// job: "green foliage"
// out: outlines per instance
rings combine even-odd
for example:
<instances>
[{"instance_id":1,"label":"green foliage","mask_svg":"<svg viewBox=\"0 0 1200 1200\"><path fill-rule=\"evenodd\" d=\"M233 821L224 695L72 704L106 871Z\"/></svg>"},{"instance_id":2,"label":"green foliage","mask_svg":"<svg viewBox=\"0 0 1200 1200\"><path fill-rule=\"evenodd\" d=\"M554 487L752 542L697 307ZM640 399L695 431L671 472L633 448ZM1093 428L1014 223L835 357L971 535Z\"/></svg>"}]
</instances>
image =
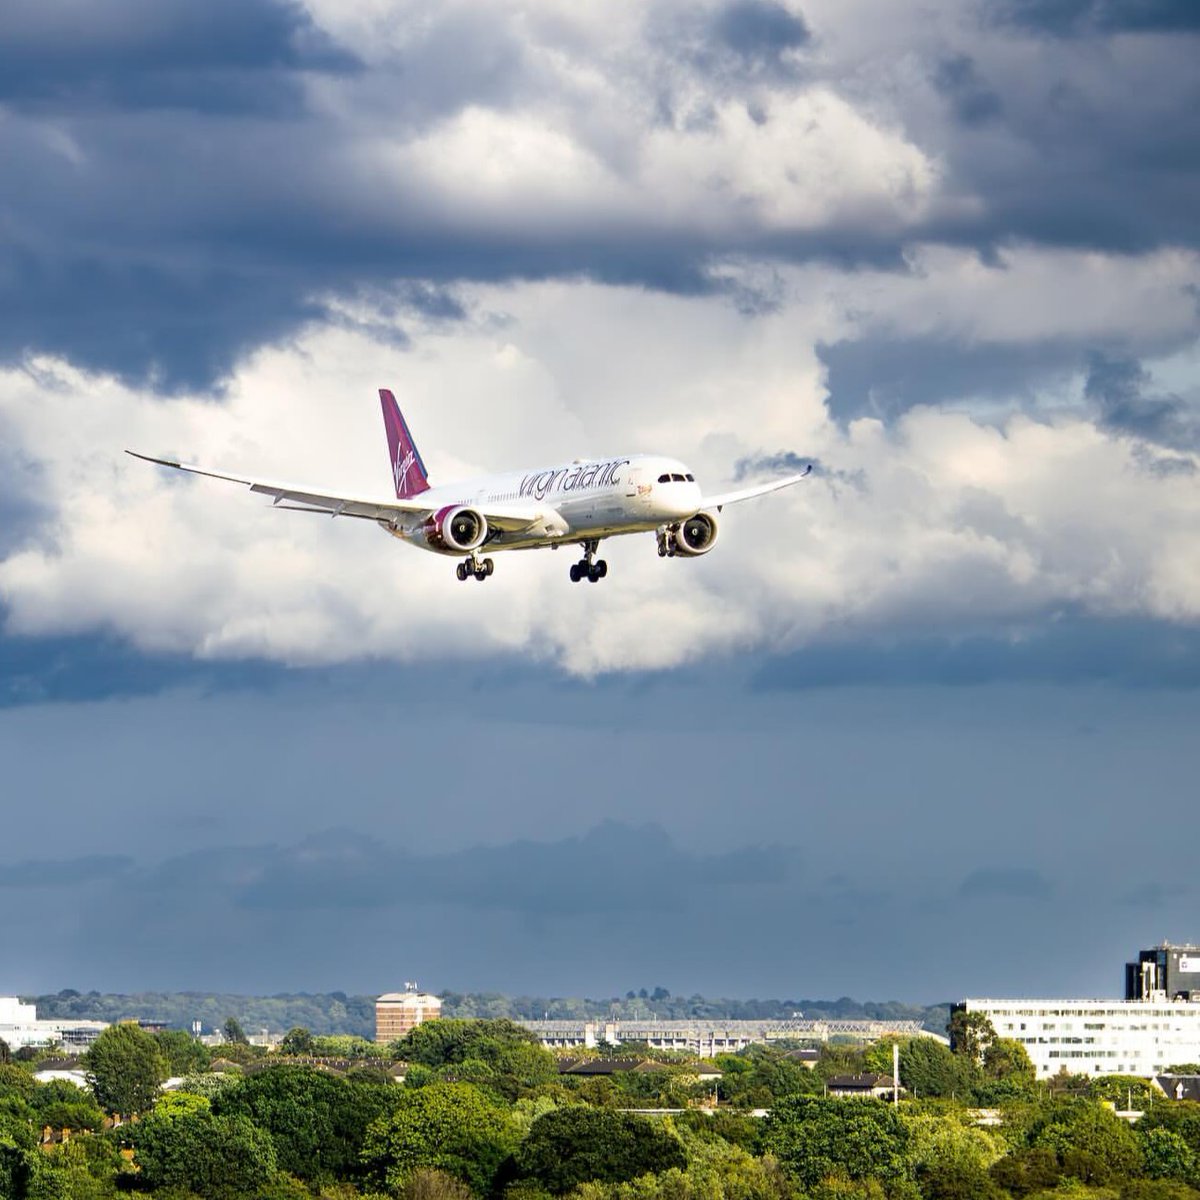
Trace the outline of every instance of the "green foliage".
<instances>
[{"instance_id":1,"label":"green foliage","mask_svg":"<svg viewBox=\"0 0 1200 1200\"><path fill-rule=\"evenodd\" d=\"M985 1014L958 1009L953 1012L947 1027L950 1037L952 1051L973 1062L982 1063L987 1049L996 1039L996 1032L990 1020Z\"/></svg>"},{"instance_id":2,"label":"green foliage","mask_svg":"<svg viewBox=\"0 0 1200 1200\"><path fill-rule=\"evenodd\" d=\"M944 1044L928 1037L916 1037L900 1042L900 1077L902 1085L915 1097L969 1097L979 1081L980 1070L971 1059L955 1054Z\"/></svg>"},{"instance_id":3,"label":"green foliage","mask_svg":"<svg viewBox=\"0 0 1200 1200\"><path fill-rule=\"evenodd\" d=\"M49 1126L54 1129L87 1130L98 1130L103 1126L104 1113L89 1093L66 1080L56 1080L35 1087L28 1100L36 1125L40 1127Z\"/></svg>"},{"instance_id":4,"label":"green foliage","mask_svg":"<svg viewBox=\"0 0 1200 1200\"><path fill-rule=\"evenodd\" d=\"M382 1048L376 1043L365 1038L347 1034L315 1036L311 1040L311 1054L318 1056L354 1059L376 1058L381 1057Z\"/></svg>"},{"instance_id":5,"label":"green foliage","mask_svg":"<svg viewBox=\"0 0 1200 1200\"><path fill-rule=\"evenodd\" d=\"M1062 1177L1062 1171L1054 1152L1044 1147L1016 1149L993 1164L989 1173L995 1182L1015 1197L1020 1198L1056 1186Z\"/></svg>"},{"instance_id":6,"label":"green foliage","mask_svg":"<svg viewBox=\"0 0 1200 1200\"><path fill-rule=\"evenodd\" d=\"M1200 1104L1192 1101L1180 1101L1154 1105L1138 1123L1138 1132L1144 1134L1153 1128L1167 1128L1178 1134L1187 1144L1194 1154L1200 1157Z\"/></svg>"},{"instance_id":7,"label":"green foliage","mask_svg":"<svg viewBox=\"0 0 1200 1200\"><path fill-rule=\"evenodd\" d=\"M1064 1175L1088 1184L1103 1185L1113 1180L1139 1174L1142 1163L1142 1154L1137 1137L1126 1123L1105 1107L1085 1100L1069 1100L1055 1103L1032 1131L1031 1144L1053 1152Z\"/></svg>"},{"instance_id":8,"label":"green foliage","mask_svg":"<svg viewBox=\"0 0 1200 1200\"><path fill-rule=\"evenodd\" d=\"M152 1035L167 1062L169 1075L174 1076L182 1076L206 1070L211 1062L211 1055L207 1047L183 1030L165 1030Z\"/></svg>"},{"instance_id":9,"label":"green foliage","mask_svg":"<svg viewBox=\"0 0 1200 1200\"><path fill-rule=\"evenodd\" d=\"M517 1154L517 1173L558 1196L589 1180L615 1183L632 1180L644 1174L686 1166L686 1156L680 1139L664 1125L633 1114L573 1105L547 1114L536 1120Z\"/></svg>"},{"instance_id":10,"label":"green foliage","mask_svg":"<svg viewBox=\"0 0 1200 1200\"><path fill-rule=\"evenodd\" d=\"M241 1024L236 1017L231 1015L226 1018L222 1030L226 1043L248 1045L248 1038Z\"/></svg>"},{"instance_id":11,"label":"green foliage","mask_svg":"<svg viewBox=\"0 0 1200 1200\"><path fill-rule=\"evenodd\" d=\"M996 1137L980 1128L948 1114L910 1113L906 1107L901 1109L900 1118L908 1132L908 1154L915 1171L927 1176L937 1173L962 1178L983 1173L1002 1156L1003 1150Z\"/></svg>"},{"instance_id":12,"label":"green foliage","mask_svg":"<svg viewBox=\"0 0 1200 1200\"><path fill-rule=\"evenodd\" d=\"M852 1180L875 1179L885 1183L911 1177L908 1129L891 1106L874 1100L844 1100L792 1097L778 1104L765 1121L761 1146L775 1154L786 1169L804 1188L811 1188L828 1176L840 1175Z\"/></svg>"},{"instance_id":13,"label":"green foliage","mask_svg":"<svg viewBox=\"0 0 1200 1200\"><path fill-rule=\"evenodd\" d=\"M280 1064L239 1080L217 1094L212 1103L216 1114L244 1116L271 1135L279 1169L305 1180L319 1180L343 1177L356 1172L366 1127L389 1110L391 1098L403 1095L398 1087L348 1081L310 1067Z\"/></svg>"},{"instance_id":14,"label":"green foliage","mask_svg":"<svg viewBox=\"0 0 1200 1200\"><path fill-rule=\"evenodd\" d=\"M1119 1108L1131 1107L1135 1109L1145 1110L1163 1100L1163 1094L1148 1080L1122 1075L1105 1075L1091 1078L1088 1082L1087 1096L1092 1100L1112 1102Z\"/></svg>"},{"instance_id":15,"label":"green foliage","mask_svg":"<svg viewBox=\"0 0 1200 1200\"><path fill-rule=\"evenodd\" d=\"M296 1026L289 1030L282 1040L279 1049L279 1053L290 1056L310 1056L314 1053L313 1046L313 1037L311 1033L306 1027Z\"/></svg>"},{"instance_id":16,"label":"green foliage","mask_svg":"<svg viewBox=\"0 0 1200 1200\"><path fill-rule=\"evenodd\" d=\"M1135 1130L1141 1145L1145 1175L1157 1179L1171 1179L1187 1182L1196 1179L1200 1163L1195 1152L1182 1135L1166 1127L1159 1126Z\"/></svg>"},{"instance_id":17,"label":"green foliage","mask_svg":"<svg viewBox=\"0 0 1200 1200\"><path fill-rule=\"evenodd\" d=\"M491 1087L510 1099L557 1078L557 1060L539 1042L534 1034L508 1020L461 1020L440 1019L419 1024L404 1038L391 1044L390 1052L407 1062L439 1069L443 1080L472 1082Z\"/></svg>"},{"instance_id":18,"label":"green foliage","mask_svg":"<svg viewBox=\"0 0 1200 1200\"><path fill-rule=\"evenodd\" d=\"M106 1112L127 1115L149 1111L157 1098L160 1084L167 1078L168 1065L155 1038L131 1022L111 1026L101 1032L84 1057L90 1084L97 1101Z\"/></svg>"},{"instance_id":19,"label":"green foliage","mask_svg":"<svg viewBox=\"0 0 1200 1200\"><path fill-rule=\"evenodd\" d=\"M412 1172L423 1167L445 1171L468 1184L479 1195L487 1194L500 1167L516 1148L519 1132L508 1112L478 1087L464 1083L432 1083L422 1088L402 1090L393 1110L368 1126L361 1157L376 1179L395 1194L405 1186Z\"/></svg>"},{"instance_id":20,"label":"green foliage","mask_svg":"<svg viewBox=\"0 0 1200 1200\"><path fill-rule=\"evenodd\" d=\"M15 1064L0 1064L0 1099L14 1097L24 1100L28 1100L37 1088L37 1084L30 1072Z\"/></svg>"},{"instance_id":21,"label":"green foliage","mask_svg":"<svg viewBox=\"0 0 1200 1200\"><path fill-rule=\"evenodd\" d=\"M1194 1188L1178 1181L1165 1179L1137 1179L1128 1181L1121 1187L1119 1200L1200 1200L1200 1193Z\"/></svg>"},{"instance_id":22,"label":"green foliage","mask_svg":"<svg viewBox=\"0 0 1200 1200\"><path fill-rule=\"evenodd\" d=\"M775 1048L754 1046L738 1053L717 1056L716 1065L723 1071L718 1086L718 1094L721 1101L739 1108L766 1108L787 1096L821 1093L823 1086L822 1078L801 1063L786 1057L786 1052Z\"/></svg>"},{"instance_id":23,"label":"green foliage","mask_svg":"<svg viewBox=\"0 0 1200 1200\"><path fill-rule=\"evenodd\" d=\"M1036 1078L1036 1070L1023 1045L1015 1040L1004 1038L995 1038L986 1045L983 1052L982 1064L985 1077L997 1081L1018 1083L1024 1085L1032 1085Z\"/></svg>"},{"instance_id":24,"label":"green foliage","mask_svg":"<svg viewBox=\"0 0 1200 1200\"><path fill-rule=\"evenodd\" d=\"M270 1137L244 1116L224 1116L199 1111L188 1115L164 1116L153 1114L131 1127L130 1135L144 1181L152 1188L183 1188L207 1200L243 1200L268 1184L275 1174L275 1152Z\"/></svg>"}]
</instances>

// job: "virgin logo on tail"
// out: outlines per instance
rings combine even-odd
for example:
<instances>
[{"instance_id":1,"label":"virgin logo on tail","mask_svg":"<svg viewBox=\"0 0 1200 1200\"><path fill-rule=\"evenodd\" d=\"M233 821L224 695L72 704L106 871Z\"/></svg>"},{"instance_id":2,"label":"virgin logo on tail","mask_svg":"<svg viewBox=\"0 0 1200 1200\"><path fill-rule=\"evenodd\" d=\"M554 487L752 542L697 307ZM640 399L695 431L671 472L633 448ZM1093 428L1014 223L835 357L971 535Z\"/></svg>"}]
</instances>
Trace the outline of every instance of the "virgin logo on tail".
<instances>
[{"instance_id":1,"label":"virgin logo on tail","mask_svg":"<svg viewBox=\"0 0 1200 1200\"><path fill-rule=\"evenodd\" d=\"M397 446L398 453L394 466L394 483L398 494L409 471L416 461L415 451L410 449L401 456L402 446Z\"/></svg>"}]
</instances>

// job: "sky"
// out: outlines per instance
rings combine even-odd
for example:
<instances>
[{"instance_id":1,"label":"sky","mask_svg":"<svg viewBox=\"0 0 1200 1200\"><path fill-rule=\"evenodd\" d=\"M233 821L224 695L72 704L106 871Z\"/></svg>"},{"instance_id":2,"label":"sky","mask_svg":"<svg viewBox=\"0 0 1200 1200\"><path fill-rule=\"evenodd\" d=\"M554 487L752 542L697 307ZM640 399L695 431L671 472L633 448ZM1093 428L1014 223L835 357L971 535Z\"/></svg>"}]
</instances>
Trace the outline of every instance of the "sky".
<instances>
[{"instance_id":1,"label":"sky","mask_svg":"<svg viewBox=\"0 0 1200 1200\"><path fill-rule=\"evenodd\" d=\"M1187 0L622 0L305 0L53 0L0 10L0 891L0 993L77 990L386 991L415 978L424 988L602 996L659 985L678 993L941 1002L968 996L1119 995L1123 961L1162 939L1200 940L1192 859L1200 669L1200 10ZM126 447L231 471L387 496L390 478L376 390L397 394L433 480L648 450L683 458L709 492L814 465L803 485L722 512L717 548L703 558L658 560L650 536L606 542L607 580L580 588L555 553L500 556L488 586L458 584L448 561L384 539L372 525L280 512L233 486L159 471L122 454Z\"/></svg>"}]
</instances>

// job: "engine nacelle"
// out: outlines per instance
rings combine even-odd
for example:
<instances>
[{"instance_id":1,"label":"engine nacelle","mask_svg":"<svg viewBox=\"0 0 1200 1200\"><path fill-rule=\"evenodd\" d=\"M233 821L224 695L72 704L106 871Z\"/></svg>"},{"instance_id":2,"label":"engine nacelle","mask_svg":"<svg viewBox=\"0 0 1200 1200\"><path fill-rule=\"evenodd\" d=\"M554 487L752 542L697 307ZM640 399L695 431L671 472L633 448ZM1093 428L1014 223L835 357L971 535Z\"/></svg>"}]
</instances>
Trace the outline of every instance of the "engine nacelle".
<instances>
[{"instance_id":1,"label":"engine nacelle","mask_svg":"<svg viewBox=\"0 0 1200 1200\"><path fill-rule=\"evenodd\" d=\"M422 529L422 533L427 543L433 548L451 553L464 553L477 549L486 539L488 529L485 517L477 510L464 506L451 506L440 510L427 520Z\"/></svg>"},{"instance_id":2,"label":"engine nacelle","mask_svg":"<svg viewBox=\"0 0 1200 1200\"><path fill-rule=\"evenodd\" d=\"M687 557L693 557L703 555L712 549L717 539L718 529L715 517L705 512L700 512L680 523L674 530L672 539L675 553Z\"/></svg>"}]
</instances>

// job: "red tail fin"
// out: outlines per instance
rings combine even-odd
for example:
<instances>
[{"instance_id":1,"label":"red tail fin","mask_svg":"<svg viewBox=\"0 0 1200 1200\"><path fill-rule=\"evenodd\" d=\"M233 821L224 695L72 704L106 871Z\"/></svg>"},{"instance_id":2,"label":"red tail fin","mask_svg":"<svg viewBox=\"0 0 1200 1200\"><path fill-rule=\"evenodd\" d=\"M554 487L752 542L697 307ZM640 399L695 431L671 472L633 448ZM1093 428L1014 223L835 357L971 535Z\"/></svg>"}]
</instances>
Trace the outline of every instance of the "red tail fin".
<instances>
[{"instance_id":1,"label":"red tail fin","mask_svg":"<svg viewBox=\"0 0 1200 1200\"><path fill-rule=\"evenodd\" d=\"M425 467L394 396L390 390L380 389L380 396L396 495L400 499L411 498L429 489L429 485Z\"/></svg>"}]
</instances>

